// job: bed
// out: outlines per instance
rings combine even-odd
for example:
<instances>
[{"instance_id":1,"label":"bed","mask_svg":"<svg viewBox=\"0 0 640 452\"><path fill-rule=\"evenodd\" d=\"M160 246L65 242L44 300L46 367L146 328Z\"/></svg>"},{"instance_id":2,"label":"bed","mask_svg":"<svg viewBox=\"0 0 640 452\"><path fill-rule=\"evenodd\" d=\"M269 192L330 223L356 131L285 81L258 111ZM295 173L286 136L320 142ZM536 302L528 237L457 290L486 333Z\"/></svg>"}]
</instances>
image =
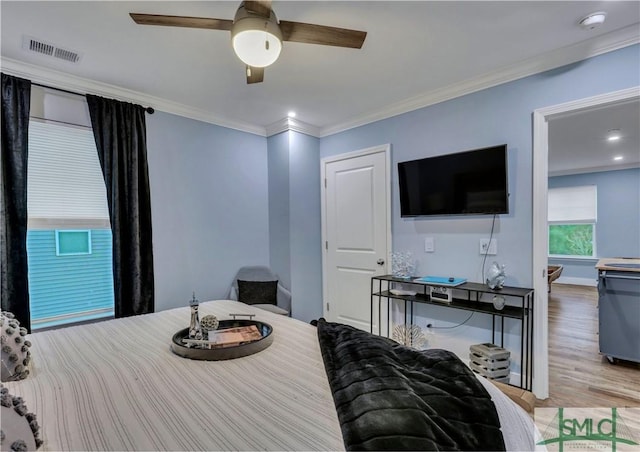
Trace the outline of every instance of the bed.
<instances>
[{"instance_id":1,"label":"bed","mask_svg":"<svg viewBox=\"0 0 640 452\"><path fill-rule=\"evenodd\" d=\"M321 351L316 327L297 320L265 311L235 301L220 300L200 303L200 316L214 313L219 319L229 318L230 313L256 314L256 319L269 323L274 327L273 345L257 354L229 361L194 361L177 356L170 351L169 342L173 333L188 326L189 307L179 308L157 313L32 334L32 360L30 376L26 380L4 383L10 392L23 398L30 411L34 412L41 427L42 450L345 450L345 445ZM534 427L530 417L490 383L479 377L495 404L507 450L532 450Z\"/></svg>"}]
</instances>

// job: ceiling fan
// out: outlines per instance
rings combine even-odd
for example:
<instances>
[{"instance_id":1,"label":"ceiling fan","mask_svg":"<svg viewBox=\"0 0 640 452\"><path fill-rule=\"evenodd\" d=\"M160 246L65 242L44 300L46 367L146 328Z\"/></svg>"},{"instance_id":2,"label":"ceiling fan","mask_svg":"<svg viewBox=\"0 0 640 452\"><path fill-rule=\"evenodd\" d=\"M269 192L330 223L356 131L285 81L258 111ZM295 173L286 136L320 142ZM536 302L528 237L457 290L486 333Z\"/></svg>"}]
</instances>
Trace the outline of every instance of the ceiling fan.
<instances>
[{"instance_id":1,"label":"ceiling fan","mask_svg":"<svg viewBox=\"0 0 640 452\"><path fill-rule=\"evenodd\" d=\"M263 82L264 68L275 62L279 55L284 41L354 48L362 48L367 32L334 27L278 20L271 8L271 0L245 1L240 4L233 20L210 18L129 13L133 20L138 24L210 29L230 31L234 50L239 58L246 64L247 84Z\"/></svg>"}]
</instances>

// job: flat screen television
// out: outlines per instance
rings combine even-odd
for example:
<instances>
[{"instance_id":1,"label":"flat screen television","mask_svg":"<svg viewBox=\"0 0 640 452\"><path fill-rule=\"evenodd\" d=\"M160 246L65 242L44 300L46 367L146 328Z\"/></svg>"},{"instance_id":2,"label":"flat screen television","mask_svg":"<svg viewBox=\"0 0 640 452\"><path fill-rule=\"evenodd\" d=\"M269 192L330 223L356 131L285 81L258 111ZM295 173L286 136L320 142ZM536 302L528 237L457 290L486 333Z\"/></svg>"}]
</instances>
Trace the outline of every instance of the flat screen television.
<instances>
[{"instance_id":1,"label":"flat screen television","mask_svg":"<svg viewBox=\"0 0 640 452\"><path fill-rule=\"evenodd\" d=\"M509 209L508 194L508 178L507 145L500 145L491 147L397 163L398 171L401 217L408 217L436 215L470 215L507 214Z\"/></svg>"}]
</instances>

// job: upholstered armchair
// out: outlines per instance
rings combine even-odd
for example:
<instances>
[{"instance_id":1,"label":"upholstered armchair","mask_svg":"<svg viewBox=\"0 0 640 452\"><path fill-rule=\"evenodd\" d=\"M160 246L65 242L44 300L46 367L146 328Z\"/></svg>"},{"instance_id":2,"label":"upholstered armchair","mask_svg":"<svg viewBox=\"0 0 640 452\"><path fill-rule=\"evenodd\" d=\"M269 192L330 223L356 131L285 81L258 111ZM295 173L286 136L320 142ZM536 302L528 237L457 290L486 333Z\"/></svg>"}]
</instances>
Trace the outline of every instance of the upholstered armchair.
<instances>
[{"instance_id":1,"label":"upholstered armchair","mask_svg":"<svg viewBox=\"0 0 640 452\"><path fill-rule=\"evenodd\" d=\"M229 299L236 300L275 313L289 316L291 312L291 293L279 280L278 275L272 271L269 267L263 266L247 266L241 268L235 276L230 289L229 295Z\"/></svg>"}]
</instances>

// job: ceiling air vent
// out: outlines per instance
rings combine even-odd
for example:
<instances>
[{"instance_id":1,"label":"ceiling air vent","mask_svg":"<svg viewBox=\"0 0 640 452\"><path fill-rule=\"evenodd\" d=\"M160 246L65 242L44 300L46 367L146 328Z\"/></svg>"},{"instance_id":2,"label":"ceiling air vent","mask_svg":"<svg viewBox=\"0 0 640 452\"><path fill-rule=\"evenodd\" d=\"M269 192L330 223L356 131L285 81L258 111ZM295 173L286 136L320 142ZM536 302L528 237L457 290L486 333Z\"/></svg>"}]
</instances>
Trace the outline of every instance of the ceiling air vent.
<instances>
[{"instance_id":1,"label":"ceiling air vent","mask_svg":"<svg viewBox=\"0 0 640 452\"><path fill-rule=\"evenodd\" d=\"M55 48L54 54L53 56L61 59L75 63L79 60L79 56L78 53L71 51L59 48Z\"/></svg>"},{"instance_id":2,"label":"ceiling air vent","mask_svg":"<svg viewBox=\"0 0 640 452\"><path fill-rule=\"evenodd\" d=\"M77 63L80 59L80 53L65 49L57 46L29 36L23 36L23 49L27 51L34 52L73 63Z\"/></svg>"}]
</instances>

